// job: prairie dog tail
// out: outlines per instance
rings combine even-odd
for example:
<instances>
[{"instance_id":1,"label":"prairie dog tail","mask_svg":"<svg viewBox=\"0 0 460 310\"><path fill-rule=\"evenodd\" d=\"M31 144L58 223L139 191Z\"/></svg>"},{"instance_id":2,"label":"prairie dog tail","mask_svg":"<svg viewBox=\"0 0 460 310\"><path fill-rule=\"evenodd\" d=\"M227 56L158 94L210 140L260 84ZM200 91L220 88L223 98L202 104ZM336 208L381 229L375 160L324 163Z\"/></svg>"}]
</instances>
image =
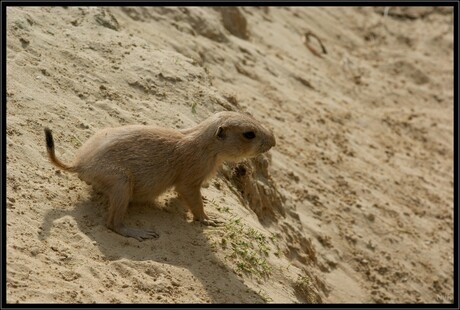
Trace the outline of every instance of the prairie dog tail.
<instances>
[{"instance_id":1,"label":"prairie dog tail","mask_svg":"<svg viewBox=\"0 0 460 310\"><path fill-rule=\"evenodd\" d=\"M75 172L74 168L63 163L58 159L56 158L55 153L54 144L54 140L52 135L52 131L48 128L44 128L46 140L46 144L48 156L51 162L52 163L59 168L63 170L71 172Z\"/></svg>"}]
</instances>

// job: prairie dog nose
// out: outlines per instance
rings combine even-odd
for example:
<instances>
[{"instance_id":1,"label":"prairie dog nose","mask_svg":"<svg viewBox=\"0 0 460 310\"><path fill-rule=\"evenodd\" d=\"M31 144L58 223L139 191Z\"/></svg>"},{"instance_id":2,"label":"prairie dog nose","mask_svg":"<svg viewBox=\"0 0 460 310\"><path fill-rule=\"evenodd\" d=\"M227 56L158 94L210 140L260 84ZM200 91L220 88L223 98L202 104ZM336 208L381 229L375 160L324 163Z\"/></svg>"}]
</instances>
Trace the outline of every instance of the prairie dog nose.
<instances>
[{"instance_id":1,"label":"prairie dog nose","mask_svg":"<svg viewBox=\"0 0 460 310\"><path fill-rule=\"evenodd\" d=\"M274 135L272 131L269 131L268 139L267 140L269 141L267 141L271 148L272 147L276 146L276 140Z\"/></svg>"},{"instance_id":2,"label":"prairie dog nose","mask_svg":"<svg viewBox=\"0 0 460 310\"><path fill-rule=\"evenodd\" d=\"M263 145L264 151L265 152L269 150L276 145L276 140L274 136L271 131L269 133L263 141Z\"/></svg>"},{"instance_id":3,"label":"prairie dog nose","mask_svg":"<svg viewBox=\"0 0 460 310\"><path fill-rule=\"evenodd\" d=\"M276 146L276 140L274 134L273 136L273 132L271 136L271 142L270 140L271 144L272 147Z\"/></svg>"}]
</instances>

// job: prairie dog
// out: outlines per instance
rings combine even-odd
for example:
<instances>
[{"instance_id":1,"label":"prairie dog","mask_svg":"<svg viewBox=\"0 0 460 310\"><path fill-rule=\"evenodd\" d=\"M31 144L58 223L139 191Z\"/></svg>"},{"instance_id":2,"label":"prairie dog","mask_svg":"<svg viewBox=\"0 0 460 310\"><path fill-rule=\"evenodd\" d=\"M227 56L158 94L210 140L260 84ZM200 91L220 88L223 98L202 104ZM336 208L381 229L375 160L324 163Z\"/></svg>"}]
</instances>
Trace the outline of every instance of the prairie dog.
<instances>
[{"instance_id":1,"label":"prairie dog","mask_svg":"<svg viewBox=\"0 0 460 310\"><path fill-rule=\"evenodd\" d=\"M122 235L140 240L159 237L155 231L127 227L122 223L130 202L151 201L172 186L183 199L193 214L194 219L208 225L215 225L217 221L209 218L204 211L200 189L203 182L212 177L224 161L237 162L243 159L253 157L267 151L276 144L274 135L251 116L235 112L218 112L194 127L180 130L144 125L131 125L114 128L107 128L98 132L86 141L78 151L74 162L70 165L61 162L55 155L53 136L50 129L45 128L45 133L48 157L53 164L59 168L71 172L78 173L79 178L100 190L108 196L110 205L106 224L108 228Z\"/></svg>"}]
</instances>

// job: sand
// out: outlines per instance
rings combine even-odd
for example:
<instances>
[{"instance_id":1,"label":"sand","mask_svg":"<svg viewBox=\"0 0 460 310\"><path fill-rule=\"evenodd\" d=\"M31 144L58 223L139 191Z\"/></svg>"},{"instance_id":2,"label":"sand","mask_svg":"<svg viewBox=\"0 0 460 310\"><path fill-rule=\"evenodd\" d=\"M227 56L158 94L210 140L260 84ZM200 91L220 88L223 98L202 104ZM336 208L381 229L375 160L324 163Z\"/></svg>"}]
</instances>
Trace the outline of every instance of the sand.
<instances>
[{"instance_id":1,"label":"sand","mask_svg":"<svg viewBox=\"0 0 460 310\"><path fill-rule=\"evenodd\" d=\"M7 303L453 303L453 13L450 8L350 7L252 7L248 8L174 7L7 7L7 198L6 213ZM184 204L170 191L149 205L132 205L126 220L129 225L155 229L161 237L141 242L115 234L104 226L108 200L72 174L59 171L47 161L43 129L46 125L54 131L57 156L69 164L79 146L100 128L132 124L151 124L184 129L223 109L249 112L274 131L278 143L266 156L238 165L226 165L203 191L206 210L226 222L222 227L206 227L194 222Z\"/></svg>"}]
</instances>

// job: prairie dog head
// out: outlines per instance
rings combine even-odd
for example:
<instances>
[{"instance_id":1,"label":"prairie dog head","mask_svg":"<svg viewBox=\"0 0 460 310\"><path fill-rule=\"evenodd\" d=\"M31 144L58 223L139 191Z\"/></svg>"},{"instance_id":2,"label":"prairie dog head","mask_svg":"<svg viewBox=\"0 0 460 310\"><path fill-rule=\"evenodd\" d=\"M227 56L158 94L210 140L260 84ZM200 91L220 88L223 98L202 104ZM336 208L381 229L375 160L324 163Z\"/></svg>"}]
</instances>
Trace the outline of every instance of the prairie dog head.
<instances>
[{"instance_id":1,"label":"prairie dog head","mask_svg":"<svg viewBox=\"0 0 460 310\"><path fill-rule=\"evenodd\" d=\"M226 111L217 113L210 118L214 121L214 137L219 148L221 159L228 161L238 161L247 158L254 157L269 150L269 149L277 144L273 133L262 126L261 123L249 115L235 112Z\"/></svg>"}]
</instances>

